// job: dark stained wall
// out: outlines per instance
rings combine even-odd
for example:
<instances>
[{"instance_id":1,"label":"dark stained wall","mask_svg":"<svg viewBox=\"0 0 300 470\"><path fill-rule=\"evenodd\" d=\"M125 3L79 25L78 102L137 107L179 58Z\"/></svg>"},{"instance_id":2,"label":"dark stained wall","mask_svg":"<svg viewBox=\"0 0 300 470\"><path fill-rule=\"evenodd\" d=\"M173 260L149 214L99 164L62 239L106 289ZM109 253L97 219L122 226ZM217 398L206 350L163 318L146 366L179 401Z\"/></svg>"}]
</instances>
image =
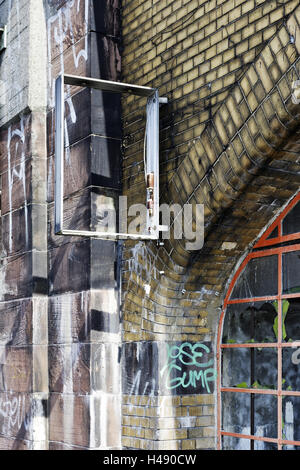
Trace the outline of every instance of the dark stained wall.
<instances>
[{"instance_id":1,"label":"dark stained wall","mask_svg":"<svg viewBox=\"0 0 300 470\"><path fill-rule=\"evenodd\" d=\"M81 0L55 1L17 1L0 3L0 17L8 26L8 47L0 56L1 90L0 168L2 189L1 210L0 326L0 448L31 449L109 448L120 447L120 322L119 299L120 271L119 267L120 247L116 242L55 236L53 232L54 198L54 82L59 72L112 80L120 80L120 8L118 2ZM114 208L120 189L121 121L119 96L66 86L65 123L65 227L96 229L103 217L101 206L107 203Z\"/></svg>"},{"instance_id":2,"label":"dark stained wall","mask_svg":"<svg viewBox=\"0 0 300 470\"><path fill-rule=\"evenodd\" d=\"M47 25L49 44L48 143L48 223L49 299L49 437L51 449L74 446L86 448L118 447L120 443L120 379L118 375L119 365L118 361L120 336L119 305L119 247L117 242L70 237L54 236L53 231L54 136L53 82L59 73L64 73L116 81L120 78L120 42L119 7L118 2L84 0L79 2L51 2ZM108 204L115 207L120 189L121 119L120 99L118 95L82 88L67 86L65 112L66 137L65 144L65 187L64 228L94 230L101 225L101 205Z\"/></svg>"}]
</instances>

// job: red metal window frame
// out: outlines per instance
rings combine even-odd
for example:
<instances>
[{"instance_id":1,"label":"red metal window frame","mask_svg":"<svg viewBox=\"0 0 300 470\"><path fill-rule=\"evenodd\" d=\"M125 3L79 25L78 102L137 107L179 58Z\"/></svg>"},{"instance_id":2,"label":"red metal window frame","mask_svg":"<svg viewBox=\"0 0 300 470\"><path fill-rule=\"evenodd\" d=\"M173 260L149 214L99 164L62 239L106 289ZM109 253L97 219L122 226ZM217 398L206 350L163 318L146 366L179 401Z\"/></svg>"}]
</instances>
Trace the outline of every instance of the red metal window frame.
<instances>
[{"instance_id":1,"label":"red metal window frame","mask_svg":"<svg viewBox=\"0 0 300 470\"><path fill-rule=\"evenodd\" d=\"M300 244L296 244L288 246L271 247L275 245L300 239L300 233L282 236L282 222L285 217L300 200L300 191L281 213L266 231L254 247L254 249L265 247L266 249L250 253L245 259L235 274L230 284L224 303L224 307L220 316L217 343L217 364L218 376L217 380L218 410L217 423L218 435L218 449L220 450L222 446L222 436L230 436L248 440L252 440L276 443L278 450L282 450L282 445L291 445L300 446L300 441L291 441L283 439L282 430L282 396L300 396L300 391L282 390L282 349L292 347L300 347L300 340L292 343L283 343L282 338L282 300L292 298L300 298L300 292L295 294L282 294L282 254L300 250ZM277 396L277 438L271 438L227 432L222 429L222 393L235 393L264 394ZM231 348L277 348L277 361L278 377L277 390L273 390L246 388L222 387L221 380L222 350ZM231 304L238 304L263 301L269 301L272 300L278 300L278 337L276 343L266 343L222 344L223 324L226 312L227 306ZM260 297L255 297L239 299L230 299L235 285L241 274L250 260L275 255L276 255L278 262L278 286L277 295ZM278 228L278 236L269 240L268 237L277 226Z\"/></svg>"},{"instance_id":2,"label":"red metal window frame","mask_svg":"<svg viewBox=\"0 0 300 470\"><path fill-rule=\"evenodd\" d=\"M281 213L265 232L256 244L253 249L258 248L270 246L288 241L300 239L300 232L289 235L282 235L282 221L286 216L300 200L300 191ZM275 228L278 228L278 236L268 240L269 235L272 233Z\"/></svg>"}]
</instances>

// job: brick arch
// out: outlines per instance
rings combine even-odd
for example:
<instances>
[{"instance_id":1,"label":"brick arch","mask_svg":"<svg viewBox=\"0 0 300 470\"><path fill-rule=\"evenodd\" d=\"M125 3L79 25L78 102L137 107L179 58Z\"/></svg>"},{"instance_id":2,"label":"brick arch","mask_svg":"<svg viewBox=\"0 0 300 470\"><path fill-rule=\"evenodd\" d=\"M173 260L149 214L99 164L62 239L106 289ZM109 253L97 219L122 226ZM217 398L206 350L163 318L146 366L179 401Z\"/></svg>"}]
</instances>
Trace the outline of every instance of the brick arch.
<instances>
[{"instance_id":1,"label":"brick arch","mask_svg":"<svg viewBox=\"0 0 300 470\"><path fill-rule=\"evenodd\" d=\"M292 83L300 75L300 36L296 37L295 45L290 43L289 31L300 24L300 8L298 8L265 47L234 88L200 136L192 141L188 153L167 185L167 193L163 188L162 193L166 195L163 202L205 204L205 247L198 253L187 252L182 241L174 240L166 241L163 248L157 249L155 244L127 244L127 255L130 260L130 249L137 257L134 264L139 265L138 256L141 260L146 255L147 260L143 259L155 273L147 279L153 283L149 301L146 297L144 304L158 306L160 314L176 307L186 309L185 305L194 303L188 295L182 296L183 289L187 292L199 291L206 297L206 291L219 292L240 253L244 251L279 207L295 193L300 183L297 164L300 141L298 131L300 123L300 107L292 102ZM144 298L143 285L147 277L138 283L139 274L128 269L124 277L129 293L125 300L124 309L132 310L130 288L136 283L139 295ZM163 283L156 278L160 270L165 272ZM233 250L225 249L233 243L238 243ZM217 269L222 258L226 267ZM147 269L141 261L140 270ZM236 233L240 234L239 239L235 240ZM214 262L213 269L208 266Z\"/></svg>"}]
</instances>

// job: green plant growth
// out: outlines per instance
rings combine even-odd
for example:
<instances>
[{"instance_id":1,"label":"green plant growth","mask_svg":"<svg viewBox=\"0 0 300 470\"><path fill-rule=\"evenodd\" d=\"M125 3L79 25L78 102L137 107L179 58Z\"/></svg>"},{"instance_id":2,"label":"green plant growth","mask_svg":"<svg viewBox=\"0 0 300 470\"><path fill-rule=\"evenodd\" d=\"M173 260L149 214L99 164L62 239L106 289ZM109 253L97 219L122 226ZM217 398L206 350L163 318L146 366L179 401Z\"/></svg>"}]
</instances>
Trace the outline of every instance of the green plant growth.
<instances>
[{"instance_id":1,"label":"green plant growth","mask_svg":"<svg viewBox=\"0 0 300 470\"><path fill-rule=\"evenodd\" d=\"M263 389L272 389L276 388L272 385L262 385L257 381L255 381L250 388L246 382L239 383L234 387L241 388L246 388Z\"/></svg>"},{"instance_id":2,"label":"green plant growth","mask_svg":"<svg viewBox=\"0 0 300 470\"><path fill-rule=\"evenodd\" d=\"M252 384L252 388L257 389L266 389L270 390L275 389L274 385L263 385L261 384L257 381L256 381Z\"/></svg>"},{"instance_id":3,"label":"green plant growth","mask_svg":"<svg viewBox=\"0 0 300 470\"><path fill-rule=\"evenodd\" d=\"M236 385L237 388L248 388L248 384L246 382L242 382L242 383Z\"/></svg>"},{"instance_id":4,"label":"green plant growth","mask_svg":"<svg viewBox=\"0 0 300 470\"><path fill-rule=\"evenodd\" d=\"M282 302L282 337L283 341L287 336L285 326L285 321L288 311L290 304L288 300L284 299ZM274 321L273 328L277 341L278 339L278 315L277 315ZM278 314L278 301L276 300L272 303Z\"/></svg>"},{"instance_id":5,"label":"green plant growth","mask_svg":"<svg viewBox=\"0 0 300 470\"><path fill-rule=\"evenodd\" d=\"M237 388L248 388L261 389L272 390L276 389L276 386L274 385L264 385L260 384L258 381L255 381L250 388L246 382L242 382L234 386ZM282 385L287 381L284 379L282 379ZM289 387L288 385L287 390L291 390L292 389L290 385Z\"/></svg>"}]
</instances>

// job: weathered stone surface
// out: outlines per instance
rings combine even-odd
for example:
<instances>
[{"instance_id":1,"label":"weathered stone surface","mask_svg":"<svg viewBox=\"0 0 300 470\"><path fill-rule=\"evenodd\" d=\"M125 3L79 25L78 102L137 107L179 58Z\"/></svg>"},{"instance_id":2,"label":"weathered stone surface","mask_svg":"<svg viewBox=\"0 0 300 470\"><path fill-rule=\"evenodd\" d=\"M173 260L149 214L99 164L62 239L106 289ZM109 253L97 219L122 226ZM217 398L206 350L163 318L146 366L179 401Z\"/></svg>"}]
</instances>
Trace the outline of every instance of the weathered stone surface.
<instances>
[{"instance_id":1,"label":"weathered stone surface","mask_svg":"<svg viewBox=\"0 0 300 470\"><path fill-rule=\"evenodd\" d=\"M52 249L49 253L49 291L51 295L62 292L71 291L76 292L88 289L90 285L89 273L90 271L90 244L89 240L83 240L85 241L74 243L69 243L57 248Z\"/></svg>"},{"instance_id":2,"label":"weathered stone surface","mask_svg":"<svg viewBox=\"0 0 300 470\"><path fill-rule=\"evenodd\" d=\"M0 392L8 391L9 392L16 392L27 393L32 391L32 349L30 346L24 347L17 347L7 346L0 348L1 381L0 386Z\"/></svg>"},{"instance_id":3,"label":"weathered stone surface","mask_svg":"<svg viewBox=\"0 0 300 470\"><path fill-rule=\"evenodd\" d=\"M69 451L76 450L74 451L85 450L89 450L89 448L87 446L86 448L77 446L68 445L57 442L50 442L49 445L49 450L52 451Z\"/></svg>"},{"instance_id":4,"label":"weathered stone surface","mask_svg":"<svg viewBox=\"0 0 300 470\"><path fill-rule=\"evenodd\" d=\"M80 88L77 93L65 101L66 133L66 144L71 145L83 139L91 134L113 138L121 139L122 135L121 130L121 109L120 102L121 98L120 94L107 92L88 88ZM48 133L47 137L48 141L48 154L52 155L54 151L55 114L53 109L47 114Z\"/></svg>"},{"instance_id":5,"label":"weathered stone surface","mask_svg":"<svg viewBox=\"0 0 300 470\"><path fill-rule=\"evenodd\" d=\"M119 45L109 38L93 32L88 32L85 36L80 39L71 47L66 50L63 57L63 65L61 55L54 58L50 57L51 63L50 68L51 72L50 91L49 89L50 106L54 107L54 96L55 90L54 86L57 76L62 73L86 77L101 78L105 80L118 81L120 74L120 66L115 64L120 64L120 56ZM80 90L78 87L69 87L69 97Z\"/></svg>"},{"instance_id":6,"label":"weathered stone surface","mask_svg":"<svg viewBox=\"0 0 300 470\"><path fill-rule=\"evenodd\" d=\"M19 301L1 302L0 307L0 346L24 346L32 344L32 304L30 299L25 300L23 299Z\"/></svg>"},{"instance_id":7,"label":"weathered stone surface","mask_svg":"<svg viewBox=\"0 0 300 470\"><path fill-rule=\"evenodd\" d=\"M119 340L118 336L121 320L116 312L118 308L118 296L114 289L105 289L57 295L49 298L49 345L55 345L81 343L99 343L99 347L106 341L118 344Z\"/></svg>"},{"instance_id":8,"label":"weathered stone surface","mask_svg":"<svg viewBox=\"0 0 300 470\"><path fill-rule=\"evenodd\" d=\"M62 344L69 344L77 342L90 342L90 315L89 313L90 291L84 291L77 293L71 293L54 296L51 296L48 301L49 333L49 345Z\"/></svg>"},{"instance_id":9,"label":"weathered stone surface","mask_svg":"<svg viewBox=\"0 0 300 470\"><path fill-rule=\"evenodd\" d=\"M91 366L90 359L90 345L79 343L66 345L54 346L49 346L49 362L51 366L49 373L49 388L50 392L62 393L67 390L70 393L85 395L83 394L89 394L91 388L90 383Z\"/></svg>"},{"instance_id":10,"label":"weathered stone surface","mask_svg":"<svg viewBox=\"0 0 300 470\"><path fill-rule=\"evenodd\" d=\"M2 261L0 268L0 276L2 280L0 300L4 301L30 297L32 290L32 275L31 277L32 260L30 251L20 255L12 256L9 258Z\"/></svg>"},{"instance_id":11,"label":"weathered stone surface","mask_svg":"<svg viewBox=\"0 0 300 470\"><path fill-rule=\"evenodd\" d=\"M2 238L3 248L7 254L10 252L17 254L23 253L31 249L32 238L31 236L32 234L31 227L29 224L31 218L32 210L32 205L31 204L24 206L12 212L7 213L2 216Z\"/></svg>"},{"instance_id":12,"label":"weathered stone surface","mask_svg":"<svg viewBox=\"0 0 300 470\"><path fill-rule=\"evenodd\" d=\"M25 206L31 202L31 165L30 160L26 160L25 162L4 173L2 175L2 213L5 214L21 207L25 205Z\"/></svg>"},{"instance_id":13,"label":"weathered stone surface","mask_svg":"<svg viewBox=\"0 0 300 470\"><path fill-rule=\"evenodd\" d=\"M25 441L19 440L12 438L8 438L1 436L0 437L0 450L6 451L11 450L15 451L16 450L23 450L21 451L28 450L32 451L32 442L30 441Z\"/></svg>"},{"instance_id":14,"label":"weathered stone surface","mask_svg":"<svg viewBox=\"0 0 300 470\"><path fill-rule=\"evenodd\" d=\"M20 118L6 128L5 127L1 128L0 139L1 156L0 161L0 170L1 174L6 172L10 167L11 173L15 168L19 168L19 166L31 156L31 125L32 119L30 114L22 114Z\"/></svg>"},{"instance_id":15,"label":"weathered stone surface","mask_svg":"<svg viewBox=\"0 0 300 470\"><path fill-rule=\"evenodd\" d=\"M118 164L120 156L120 141L113 139L108 139L96 136L91 136L66 149L66 154L64 170L64 194L67 196L81 189L84 189L91 185L108 188L120 189L120 172ZM55 165L53 155L48 160L48 200L53 201L54 197Z\"/></svg>"},{"instance_id":16,"label":"weathered stone surface","mask_svg":"<svg viewBox=\"0 0 300 470\"><path fill-rule=\"evenodd\" d=\"M75 44L90 31L96 32L102 35L113 36L118 42L120 34L120 1L118 0L111 2L107 0L85 0L78 3L69 2L65 0L49 0L48 5L51 11L48 18L48 37L50 48L51 60L53 60Z\"/></svg>"},{"instance_id":17,"label":"weathered stone surface","mask_svg":"<svg viewBox=\"0 0 300 470\"><path fill-rule=\"evenodd\" d=\"M29 394L12 392L0 392L0 407L1 411L0 416L0 435L9 438L14 438L18 440L32 440L32 413L30 396Z\"/></svg>"},{"instance_id":18,"label":"weathered stone surface","mask_svg":"<svg viewBox=\"0 0 300 470\"><path fill-rule=\"evenodd\" d=\"M49 437L50 441L55 441L78 446L89 447L90 412L90 396L80 396L69 394L51 394L49 406Z\"/></svg>"}]
</instances>

